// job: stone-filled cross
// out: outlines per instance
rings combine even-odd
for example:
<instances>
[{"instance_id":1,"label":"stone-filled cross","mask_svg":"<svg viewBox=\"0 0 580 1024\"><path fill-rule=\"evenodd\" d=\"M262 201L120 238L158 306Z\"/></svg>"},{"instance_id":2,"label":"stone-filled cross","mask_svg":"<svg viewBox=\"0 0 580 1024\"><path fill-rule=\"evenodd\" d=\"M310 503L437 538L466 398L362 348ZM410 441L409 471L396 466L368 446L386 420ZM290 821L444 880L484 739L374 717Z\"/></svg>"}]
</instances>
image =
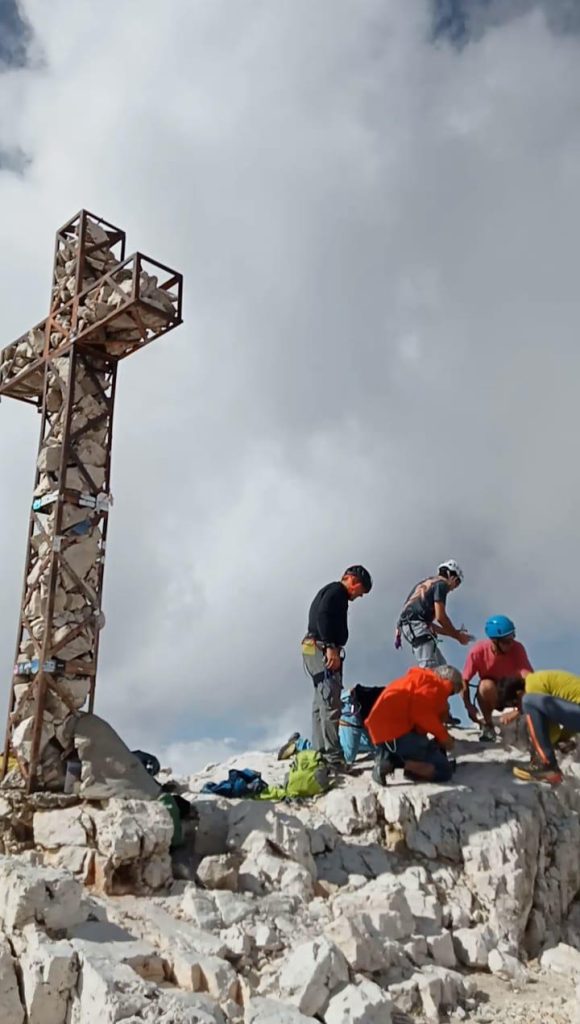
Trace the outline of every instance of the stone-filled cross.
<instances>
[{"instance_id":1,"label":"stone-filled cross","mask_svg":"<svg viewBox=\"0 0 580 1024\"><path fill-rule=\"evenodd\" d=\"M0 352L0 394L35 405L41 414L40 438L28 535L25 572L1 777L5 778L13 755L28 788L62 789L66 754L74 745L74 726L81 708L93 709L100 631L104 622L101 604L110 495L111 443L118 362L182 322L182 275L138 252L125 258L125 234L119 228L83 210L57 232L49 317Z\"/></svg>"}]
</instances>

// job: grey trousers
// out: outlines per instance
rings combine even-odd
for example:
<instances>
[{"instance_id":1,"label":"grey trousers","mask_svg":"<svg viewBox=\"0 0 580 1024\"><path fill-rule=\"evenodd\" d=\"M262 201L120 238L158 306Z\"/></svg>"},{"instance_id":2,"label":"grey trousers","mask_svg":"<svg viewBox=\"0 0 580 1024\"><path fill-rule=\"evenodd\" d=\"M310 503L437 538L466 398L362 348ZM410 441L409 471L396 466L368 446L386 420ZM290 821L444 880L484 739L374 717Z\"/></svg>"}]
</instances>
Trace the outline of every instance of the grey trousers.
<instances>
[{"instance_id":1,"label":"grey trousers","mask_svg":"<svg viewBox=\"0 0 580 1024\"><path fill-rule=\"evenodd\" d=\"M427 626L422 622L415 620L408 623L403 623L401 627L401 632L405 640L409 643L412 648L415 659L419 667L426 668L434 668L446 664L446 660L441 651L439 646L436 641L435 637L429 637L423 642L415 645L412 641L416 638L419 638L427 635L429 631Z\"/></svg>"},{"instance_id":2,"label":"grey trousers","mask_svg":"<svg viewBox=\"0 0 580 1024\"><path fill-rule=\"evenodd\" d=\"M341 709L342 669L331 674L326 668L323 651L317 646L312 654L303 654L304 667L312 679L314 686L312 713L312 733L311 737L312 747L324 755L329 764L344 764L344 755L340 744L338 726Z\"/></svg>"}]
</instances>

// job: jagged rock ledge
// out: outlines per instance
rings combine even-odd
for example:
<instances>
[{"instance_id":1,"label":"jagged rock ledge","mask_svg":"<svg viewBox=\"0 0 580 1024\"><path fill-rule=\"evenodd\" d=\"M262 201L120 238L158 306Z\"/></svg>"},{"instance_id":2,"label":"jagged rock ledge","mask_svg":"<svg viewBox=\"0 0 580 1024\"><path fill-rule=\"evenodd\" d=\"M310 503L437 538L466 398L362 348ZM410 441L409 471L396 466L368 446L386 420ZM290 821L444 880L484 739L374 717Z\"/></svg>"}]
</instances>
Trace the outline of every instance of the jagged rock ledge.
<instances>
[{"instance_id":1,"label":"jagged rock ledge","mask_svg":"<svg viewBox=\"0 0 580 1024\"><path fill-rule=\"evenodd\" d=\"M80 802L76 799L3 792L0 799L0 1014L1 1024L148 1024L224 1024L229 1021L247 1024L383 1024L413 1018L567 1024L576 1012L574 986L580 979L580 828L580 764L566 762L568 781L556 791L514 782L505 763L509 753L462 742L462 763L453 786L409 785L397 774L384 790L373 783L368 771L314 801L287 804L226 800L199 794L205 780L222 776L233 761L181 781L182 792L194 801L199 821L184 858L191 880L176 880L170 854L172 826L168 813L157 803L136 801ZM248 754L237 762L260 769L269 781L276 783L285 769L269 755Z\"/></svg>"}]
</instances>

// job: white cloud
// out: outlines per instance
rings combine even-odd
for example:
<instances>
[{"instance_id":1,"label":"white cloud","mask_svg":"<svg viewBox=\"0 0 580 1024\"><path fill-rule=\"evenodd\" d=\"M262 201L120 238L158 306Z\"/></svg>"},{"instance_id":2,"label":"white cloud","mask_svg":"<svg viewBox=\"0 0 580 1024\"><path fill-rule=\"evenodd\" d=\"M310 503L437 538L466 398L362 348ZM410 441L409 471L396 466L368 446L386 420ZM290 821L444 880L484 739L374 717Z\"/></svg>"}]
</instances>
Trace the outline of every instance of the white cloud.
<instances>
[{"instance_id":1,"label":"white cloud","mask_svg":"<svg viewBox=\"0 0 580 1024\"><path fill-rule=\"evenodd\" d=\"M396 0L243 0L102 3L29 0L24 5L45 55L45 67L0 78L0 144L28 150L34 161L25 179L0 173L4 247L1 326L6 343L45 314L53 233L81 205L127 228L130 244L184 270L186 285L185 326L121 367L113 464L115 503L110 526L98 707L136 746L195 743L204 735L272 736L293 722L307 729L309 687L302 675L297 648L313 592L351 561L367 562L377 581L370 598L354 606L347 666L351 677L379 683L399 671L405 659L391 651L392 624L406 590L441 557L452 555L465 564L467 580L450 611L476 630L492 610L512 613L535 652L563 637L562 660L575 657L577 532L576 413L579 370L577 270L580 64L578 39L549 34L539 12L494 30L461 53L428 43L428 6ZM0 593L0 640L9 678L38 420L30 410L1 403L0 442L3 589Z\"/></svg>"},{"instance_id":2,"label":"white cloud","mask_svg":"<svg viewBox=\"0 0 580 1024\"><path fill-rule=\"evenodd\" d=\"M243 752L244 746L234 739L227 738L217 740L206 738L184 742L173 742L162 748L160 755L160 760L163 768L171 768L175 777L184 777L200 771L211 764L216 764L227 760L235 755Z\"/></svg>"}]
</instances>

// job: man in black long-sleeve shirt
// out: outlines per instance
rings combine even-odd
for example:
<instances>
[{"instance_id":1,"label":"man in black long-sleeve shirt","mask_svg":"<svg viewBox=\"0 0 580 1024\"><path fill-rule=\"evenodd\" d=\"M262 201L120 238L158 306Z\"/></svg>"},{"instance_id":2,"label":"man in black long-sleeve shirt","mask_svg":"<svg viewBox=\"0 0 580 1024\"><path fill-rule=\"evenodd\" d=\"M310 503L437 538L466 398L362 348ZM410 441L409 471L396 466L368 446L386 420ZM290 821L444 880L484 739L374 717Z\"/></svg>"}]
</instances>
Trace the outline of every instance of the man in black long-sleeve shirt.
<instances>
[{"instance_id":1,"label":"man in black long-sleeve shirt","mask_svg":"<svg viewBox=\"0 0 580 1024\"><path fill-rule=\"evenodd\" d=\"M372 579L367 570L361 565L349 567L343 575L341 581L329 583L318 592L311 605L308 620L308 631L302 643L302 652L304 665L314 684L312 719L312 747L325 755L330 765L341 766L344 762L338 731L341 703L343 649L348 639L348 607L350 602L371 591Z\"/></svg>"}]
</instances>

